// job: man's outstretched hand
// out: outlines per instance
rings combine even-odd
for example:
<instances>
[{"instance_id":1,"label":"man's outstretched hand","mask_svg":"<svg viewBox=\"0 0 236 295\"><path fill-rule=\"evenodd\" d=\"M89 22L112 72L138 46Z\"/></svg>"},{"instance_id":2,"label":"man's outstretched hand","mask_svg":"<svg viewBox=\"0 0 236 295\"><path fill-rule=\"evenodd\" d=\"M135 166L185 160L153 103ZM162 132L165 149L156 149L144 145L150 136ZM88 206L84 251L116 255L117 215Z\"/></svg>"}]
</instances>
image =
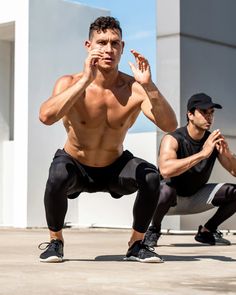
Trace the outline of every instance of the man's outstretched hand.
<instances>
[{"instance_id":1,"label":"man's outstretched hand","mask_svg":"<svg viewBox=\"0 0 236 295\"><path fill-rule=\"evenodd\" d=\"M129 62L130 67L133 73L135 80L141 84L141 85L145 85L149 84L152 80L151 79L151 73L150 66L147 59L142 55L138 52L132 49L131 52L134 56L136 62L135 66L133 63Z\"/></svg>"}]
</instances>

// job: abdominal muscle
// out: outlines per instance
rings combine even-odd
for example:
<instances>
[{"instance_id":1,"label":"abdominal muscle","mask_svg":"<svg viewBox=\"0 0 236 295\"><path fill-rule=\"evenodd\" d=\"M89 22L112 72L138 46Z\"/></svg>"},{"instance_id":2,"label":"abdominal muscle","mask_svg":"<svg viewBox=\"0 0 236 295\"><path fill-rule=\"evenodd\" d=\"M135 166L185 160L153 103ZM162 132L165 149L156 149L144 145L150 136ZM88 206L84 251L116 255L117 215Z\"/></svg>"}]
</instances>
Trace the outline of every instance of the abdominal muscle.
<instances>
[{"instance_id":1,"label":"abdominal muscle","mask_svg":"<svg viewBox=\"0 0 236 295\"><path fill-rule=\"evenodd\" d=\"M93 167L102 167L107 166L114 162L123 152L123 141L127 130L115 130L108 128L102 132L100 128L96 128L91 130L78 130L76 135L74 131L70 128L68 133L68 137L64 147L65 151L82 164Z\"/></svg>"}]
</instances>

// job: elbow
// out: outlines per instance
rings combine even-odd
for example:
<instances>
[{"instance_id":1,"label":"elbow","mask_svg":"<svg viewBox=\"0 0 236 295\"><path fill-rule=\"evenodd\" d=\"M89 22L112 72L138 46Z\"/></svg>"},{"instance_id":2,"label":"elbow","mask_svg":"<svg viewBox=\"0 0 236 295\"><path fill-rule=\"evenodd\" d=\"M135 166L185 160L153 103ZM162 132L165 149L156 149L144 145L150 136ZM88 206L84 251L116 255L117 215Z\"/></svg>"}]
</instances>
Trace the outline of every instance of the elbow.
<instances>
[{"instance_id":1,"label":"elbow","mask_svg":"<svg viewBox=\"0 0 236 295\"><path fill-rule=\"evenodd\" d=\"M175 131L178 125L178 123L176 117L177 116L171 116L173 117L169 118L165 121L165 124L163 124L162 129L165 132L171 132Z\"/></svg>"},{"instance_id":2,"label":"elbow","mask_svg":"<svg viewBox=\"0 0 236 295\"><path fill-rule=\"evenodd\" d=\"M236 171L233 170L229 173L233 176L236 177Z\"/></svg>"},{"instance_id":3,"label":"elbow","mask_svg":"<svg viewBox=\"0 0 236 295\"><path fill-rule=\"evenodd\" d=\"M165 132L172 132L176 130L177 126L178 126L177 121L172 121L174 122L168 122L168 124L161 129Z\"/></svg>"},{"instance_id":4,"label":"elbow","mask_svg":"<svg viewBox=\"0 0 236 295\"><path fill-rule=\"evenodd\" d=\"M160 167L159 166L160 173L163 178L166 179L170 178L172 176L168 170L169 169L167 169Z\"/></svg>"},{"instance_id":5,"label":"elbow","mask_svg":"<svg viewBox=\"0 0 236 295\"><path fill-rule=\"evenodd\" d=\"M164 179L169 179L171 176L169 174L161 173L161 175L163 178Z\"/></svg>"},{"instance_id":6,"label":"elbow","mask_svg":"<svg viewBox=\"0 0 236 295\"><path fill-rule=\"evenodd\" d=\"M54 122L51 117L46 114L42 112L40 112L39 117L39 119L43 124L48 125L52 125Z\"/></svg>"}]
</instances>

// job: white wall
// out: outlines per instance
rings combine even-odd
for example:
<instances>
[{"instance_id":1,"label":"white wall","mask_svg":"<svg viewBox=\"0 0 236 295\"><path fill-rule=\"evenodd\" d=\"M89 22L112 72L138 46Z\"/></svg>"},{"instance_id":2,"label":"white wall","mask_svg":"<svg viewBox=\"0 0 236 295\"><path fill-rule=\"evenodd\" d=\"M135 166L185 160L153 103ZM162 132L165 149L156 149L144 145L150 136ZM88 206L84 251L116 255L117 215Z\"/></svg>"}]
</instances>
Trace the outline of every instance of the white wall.
<instances>
[{"instance_id":1,"label":"white wall","mask_svg":"<svg viewBox=\"0 0 236 295\"><path fill-rule=\"evenodd\" d=\"M13 0L0 0L0 24L2 25L5 23L11 22L16 20L16 16L19 11L18 10L18 9L20 5L19 2L21 1Z\"/></svg>"},{"instance_id":2,"label":"white wall","mask_svg":"<svg viewBox=\"0 0 236 295\"><path fill-rule=\"evenodd\" d=\"M1 176L4 175L5 170L4 159L4 142L9 141L10 127L10 85L11 63L11 43L8 41L4 41L0 40L0 209L0 223L4 222L4 216L3 218L5 206L4 198L5 200L5 194L4 192L6 184L4 180Z\"/></svg>"}]
</instances>

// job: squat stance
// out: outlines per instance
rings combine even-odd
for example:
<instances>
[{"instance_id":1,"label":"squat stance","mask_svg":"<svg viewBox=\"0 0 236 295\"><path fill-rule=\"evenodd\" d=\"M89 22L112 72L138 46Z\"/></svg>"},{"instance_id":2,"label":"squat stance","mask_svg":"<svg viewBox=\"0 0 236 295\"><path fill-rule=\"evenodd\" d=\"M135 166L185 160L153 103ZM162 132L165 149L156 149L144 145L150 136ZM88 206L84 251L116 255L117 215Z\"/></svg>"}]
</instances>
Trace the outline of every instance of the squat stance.
<instances>
[{"instance_id":1,"label":"squat stance","mask_svg":"<svg viewBox=\"0 0 236 295\"><path fill-rule=\"evenodd\" d=\"M229 246L230 242L222 237L222 233L218 230L218 226L233 215L236 211L236 185L231 183L207 183L210 177L216 158L224 168L234 176L236 176L236 157L229 149L227 142L219 130L215 130L211 133L208 131L213 123L214 111L215 108L222 108L220 104L213 103L211 98L207 95L203 93L193 95L189 100L187 108L187 118L188 122L187 126L179 128L175 131L164 136L160 145L159 164L160 171L165 180L161 184L159 200L157 206L151 226L147 232L145 238L145 243L150 246L155 246L160 235L161 225L162 220L166 214L176 215L197 213L205 211L218 206L218 211L207 222L204 226L200 225L195 240L202 243L206 243L211 245L220 244L225 244Z\"/></svg>"},{"instance_id":2,"label":"squat stance","mask_svg":"<svg viewBox=\"0 0 236 295\"><path fill-rule=\"evenodd\" d=\"M130 64L134 77L128 75L119 71L118 66L124 47L122 39L122 31L118 21L112 17L100 17L91 24L89 32L89 38L85 43L88 53L82 73L63 76L57 82L54 88L52 96L42 104L40 111L40 120L45 124L50 125L62 119L67 133L67 140L63 148L57 151L51 165L44 198L47 222L50 233L50 241L46 250L40 255L40 260L46 262L57 262L63 260L63 247L64 243L62 230L67 209L67 198L75 198L82 192L93 192L102 191L109 192L114 199L137 191L137 196L134 204L133 213L134 218L132 233L128 244L129 248L126 256L126 260L135 260L145 262L161 262L161 258L142 243L143 238L153 215L158 198L159 186L159 175L155 166L142 159L135 157L128 151L123 151L123 142L128 129L132 126L141 111L155 124L164 131L173 131L177 126L175 114L167 101L152 81L149 63L146 58L134 50L131 51L137 64Z\"/></svg>"}]
</instances>

